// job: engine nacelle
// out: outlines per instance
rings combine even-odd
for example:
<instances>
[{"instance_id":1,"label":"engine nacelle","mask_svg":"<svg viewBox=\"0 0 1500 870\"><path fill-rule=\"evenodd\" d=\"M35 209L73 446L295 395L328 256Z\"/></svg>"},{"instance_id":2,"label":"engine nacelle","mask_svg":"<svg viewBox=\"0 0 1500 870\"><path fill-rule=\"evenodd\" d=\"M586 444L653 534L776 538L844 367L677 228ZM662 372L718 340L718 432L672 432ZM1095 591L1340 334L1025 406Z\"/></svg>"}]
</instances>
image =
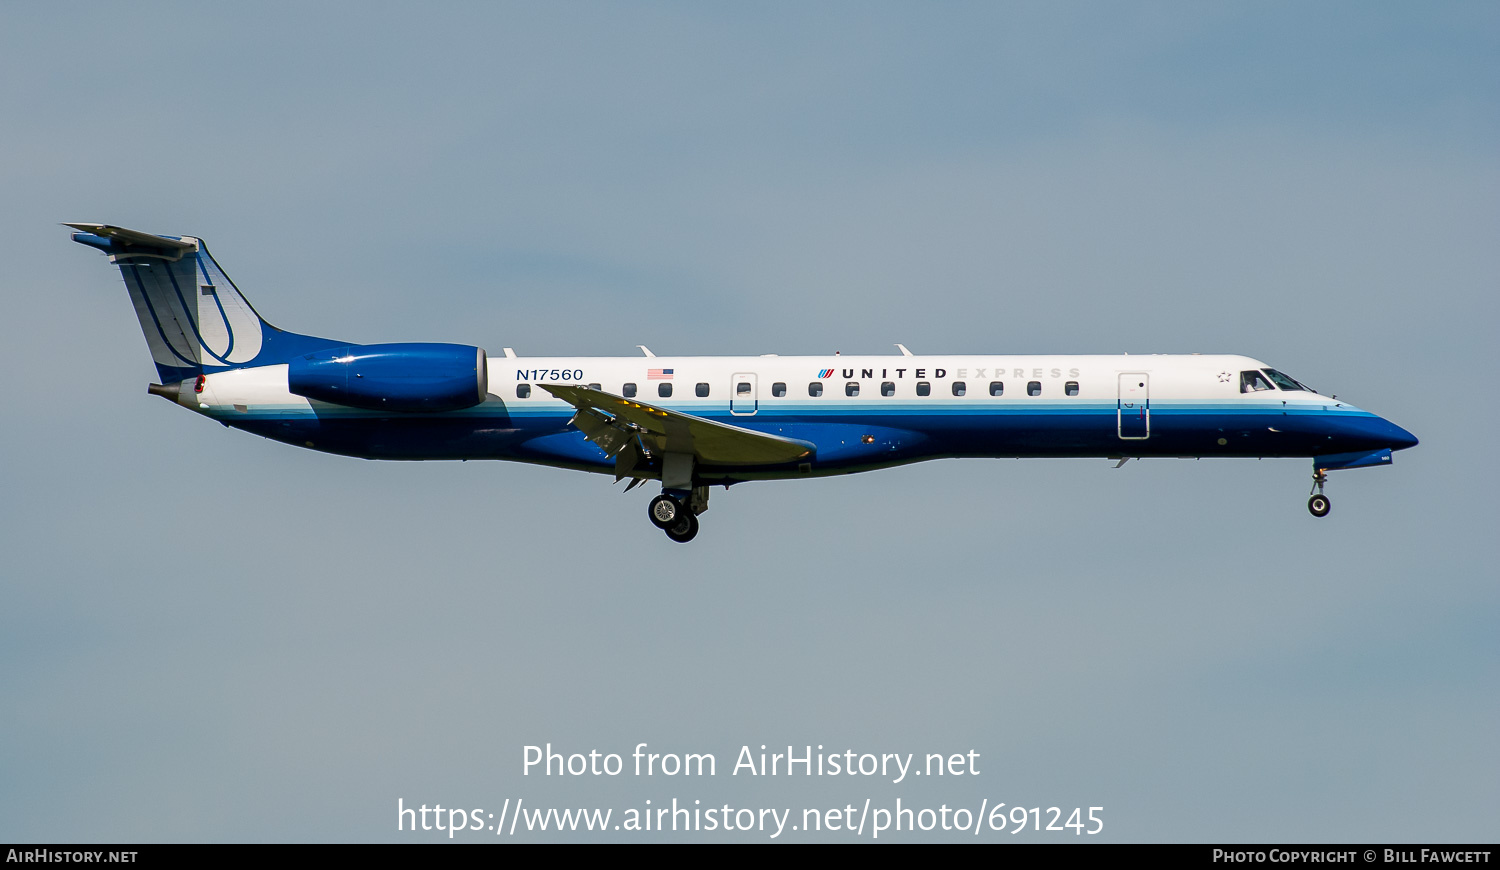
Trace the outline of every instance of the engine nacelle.
<instances>
[{"instance_id":1,"label":"engine nacelle","mask_svg":"<svg viewBox=\"0 0 1500 870\"><path fill-rule=\"evenodd\" d=\"M484 349L471 346L430 343L401 343L333 348L293 359L288 365L288 386L291 393L311 399L368 410L407 412L440 412L470 408L484 401L487 394L487 359Z\"/></svg>"}]
</instances>

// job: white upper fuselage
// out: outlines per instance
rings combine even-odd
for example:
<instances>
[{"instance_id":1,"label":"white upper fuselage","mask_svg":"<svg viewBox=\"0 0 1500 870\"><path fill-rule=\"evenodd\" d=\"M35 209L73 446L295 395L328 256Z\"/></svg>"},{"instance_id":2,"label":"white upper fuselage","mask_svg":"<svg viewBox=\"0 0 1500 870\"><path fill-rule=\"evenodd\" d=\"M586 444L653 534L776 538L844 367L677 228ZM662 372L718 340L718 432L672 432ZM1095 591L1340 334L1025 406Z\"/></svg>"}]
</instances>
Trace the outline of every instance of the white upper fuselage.
<instances>
[{"instance_id":1,"label":"white upper fuselage","mask_svg":"<svg viewBox=\"0 0 1500 870\"><path fill-rule=\"evenodd\" d=\"M723 412L745 417L778 411L879 413L882 408L930 409L950 413L996 408L1115 406L1120 397L1119 374L1149 374L1149 400L1154 409L1180 402L1226 404L1234 407L1281 405L1358 410L1314 392L1273 390L1242 394L1239 377L1242 371L1267 369L1266 363L1240 355L1113 355L748 356L646 357L489 357L488 362L489 405L499 402L512 413L571 413L571 406L535 386L542 384L587 384L617 395L626 395L631 384L639 401L692 413ZM235 404L249 409L311 409L320 404L288 392L284 365L226 371L209 375L199 400L184 403L214 415L236 413ZM736 376L751 375L751 406L731 409ZM662 395L662 385L670 385L670 395Z\"/></svg>"}]
</instances>

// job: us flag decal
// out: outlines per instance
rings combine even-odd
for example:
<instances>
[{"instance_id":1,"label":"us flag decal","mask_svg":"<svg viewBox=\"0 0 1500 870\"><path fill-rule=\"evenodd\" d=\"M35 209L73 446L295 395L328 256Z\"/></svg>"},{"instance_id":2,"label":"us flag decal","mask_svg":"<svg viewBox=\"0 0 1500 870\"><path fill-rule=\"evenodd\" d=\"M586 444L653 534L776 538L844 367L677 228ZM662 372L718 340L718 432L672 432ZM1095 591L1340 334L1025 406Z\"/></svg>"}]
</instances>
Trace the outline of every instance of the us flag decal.
<instances>
[{"instance_id":1,"label":"us flag decal","mask_svg":"<svg viewBox=\"0 0 1500 870\"><path fill-rule=\"evenodd\" d=\"M674 370L670 368L657 368L653 369L648 369L647 376L647 380L671 380L673 377Z\"/></svg>"}]
</instances>

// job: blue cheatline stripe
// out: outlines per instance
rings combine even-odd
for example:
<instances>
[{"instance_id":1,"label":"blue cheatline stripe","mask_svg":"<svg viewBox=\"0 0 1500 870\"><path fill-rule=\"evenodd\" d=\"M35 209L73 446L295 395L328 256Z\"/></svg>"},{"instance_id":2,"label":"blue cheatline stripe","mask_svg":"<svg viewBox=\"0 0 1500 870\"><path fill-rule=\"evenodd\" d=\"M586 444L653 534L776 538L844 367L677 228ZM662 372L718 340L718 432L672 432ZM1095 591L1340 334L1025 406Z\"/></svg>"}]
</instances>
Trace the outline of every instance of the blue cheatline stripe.
<instances>
[{"instance_id":1,"label":"blue cheatline stripe","mask_svg":"<svg viewBox=\"0 0 1500 870\"><path fill-rule=\"evenodd\" d=\"M796 407L767 407L763 403L754 416L758 420L815 419L872 419L893 420L930 417L955 418L994 418L1038 416L1116 415L1120 410L1113 404L1091 403L1044 405L1039 403L1023 405L947 406L893 405L842 405L830 408ZM1305 409L1272 407L1227 408L1216 406L1157 406L1150 409L1152 418L1171 419L1209 414L1226 418L1251 417L1372 417L1371 412L1347 408L1324 410L1318 407ZM530 406L526 400L506 403L504 410L483 406L450 413L462 415L483 416L501 413L517 417L569 415L574 412L571 406L560 403ZM722 405L712 407L662 404L665 409L700 417L746 420L744 416L734 415Z\"/></svg>"},{"instance_id":2,"label":"blue cheatline stripe","mask_svg":"<svg viewBox=\"0 0 1500 870\"><path fill-rule=\"evenodd\" d=\"M919 408L876 405L807 411L761 409L754 417L734 415L721 406L717 409L680 405L669 409L752 430L799 423L867 425L921 428L942 420L943 432L962 427L966 417L978 425L1026 426L1028 418L1037 421L1073 418L1085 421L1080 425L1113 425L1119 413L1114 404L1058 404L1047 407L1039 404L1019 407ZM249 413L256 418L329 419L470 420L509 419L526 426L551 423L564 426L576 411L572 406L559 402L531 405L524 399L497 408L493 403L455 411L426 414L373 411L322 403L312 406L301 404L256 405ZM1283 415L1279 407L1221 409L1216 406L1183 406L1168 410L1154 409L1153 416L1174 422L1195 418L1211 418L1201 426L1243 426L1249 416L1259 418L1253 425L1260 425L1267 419L1290 417L1302 422L1312 419L1379 419L1374 413L1356 409L1288 411Z\"/></svg>"}]
</instances>

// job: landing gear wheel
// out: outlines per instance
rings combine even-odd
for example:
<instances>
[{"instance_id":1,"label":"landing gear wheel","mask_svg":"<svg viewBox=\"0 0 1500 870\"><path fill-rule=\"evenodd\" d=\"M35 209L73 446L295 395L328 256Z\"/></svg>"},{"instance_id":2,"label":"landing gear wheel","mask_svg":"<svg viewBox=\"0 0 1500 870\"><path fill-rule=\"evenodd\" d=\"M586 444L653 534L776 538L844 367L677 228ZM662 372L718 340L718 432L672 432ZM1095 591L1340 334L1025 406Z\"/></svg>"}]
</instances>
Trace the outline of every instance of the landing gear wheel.
<instances>
[{"instance_id":1,"label":"landing gear wheel","mask_svg":"<svg viewBox=\"0 0 1500 870\"><path fill-rule=\"evenodd\" d=\"M1322 492L1327 481L1327 474L1325 469L1318 467L1315 462L1313 477L1312 495L1308 502L1308 509L1313 516L1320 518L1325 516L1331 511L1331 500Z\"/></svg>"},{"instance_id":2,"label":"landing gear wheel","mask_svg":"<svg viewBox=\"0 0 1500 870\"><path fill-rule=\"evenodd\" d=\"M668 530L680 521L685 512L682 503L672 496L663 494L652 499L648 506L648 512L651 522L660 529Z\"/></svg>"},{"instance_id":3,"label":"landing gear wheel","mask_svg":"<svg viewBox=\"0 0 1500 870\"><path fill-rule=\"evenodd\" d=\"M683 512L681 520L676 524L665 529L666 535L675 542L686 543L692 540L699 531L700 523L696 516L689 513Z\"/></svg>"}]
</instances>

